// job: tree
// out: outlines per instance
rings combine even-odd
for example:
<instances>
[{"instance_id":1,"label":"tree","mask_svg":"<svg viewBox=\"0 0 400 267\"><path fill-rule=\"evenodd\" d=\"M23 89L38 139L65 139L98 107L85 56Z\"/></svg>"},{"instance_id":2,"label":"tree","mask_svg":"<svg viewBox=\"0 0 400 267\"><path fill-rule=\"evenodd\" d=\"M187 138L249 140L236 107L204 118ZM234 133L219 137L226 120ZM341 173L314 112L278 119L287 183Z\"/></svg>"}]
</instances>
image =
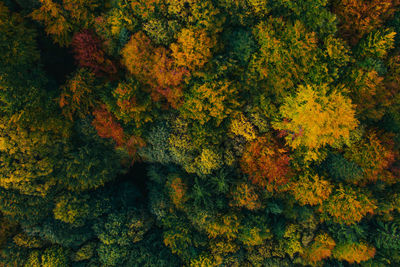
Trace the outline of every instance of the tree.
<instances>
[{"instance_id":1,"label":"tree","mask_svg":"<svg viewBox=\"0 0 400 267\"><path fill-rule=\"evenodd\" d=\"M390 50L394 48L394 37L396 36L396 32L390 30L390 29L386 29L382 31L377 31L370 34L365 38L361 40L358 46L358 54L363 57L368 57L383 58L387 55Z\"/></svg>"},{"instance_id":2,"label":"tree","mask_svg":"<svg viewBox=\"0 0 400 267\"><path fill-rule=\"evenodd\" d=\"M107 58L104 52L101 47L101 40L88 30L82 30L81 32L75 33L72 39L71 44L74 54L75 59L81 67L88 68L92 70L95 74L99 75L103 75L107 74L109 75L116 74L117 70L115 64L111 60Z\"/></svg>"},{"instance_id":3,"label":"tree","mask_svg":"<svg viewBox=\"0 0 400 267\"><path fill-rule=\"evenodd\" d=\"M100 239L101 243L97 251L97 252L103 265L110 265L123 264L127 260L130 249L133 244L140 241L151 226L151 220L142 212L131 209L126 211L119 211L108 214L107 219L94 225L94 229L98 238Z\"/></svg>"},{"instance_id":4,"label":"tree","mask_svg":"<svg viewBox=\"0 0 400 267\"><path fill-rule=\"evenodd\" d=\"M346 159L341 154L335 153L331 153L327 158L322 165L327 171L330 177L338 181L342 181L350 183L357 183L363 180L364 177L363 170L360 166L353 162Z\"/></svg>"},{"instance_id":5,"label":"tree","mask_svg":"<svg viewBox=\"0 0 400 267\"><path fill-rule=\"evenodd\" d=\"M389 171L390 166L394 163L395 157L395 152L391 149L390 144L383 144L383 138L379 139L377 134L373 132L368 132L364 138L350 146L345 152L344 157L354 162L359 165L362 169L365 176L368 182L375 182L378 180L382 180L389 183L394 183L396 179L395 180L394 174Z\"/></svg>"},{"instance_id":6,"label":"tree","mask_svg":"<svg viewBox=\"0 0 400 267\"><path fill-rule=\"evenodd\" d=\"M280 120L272 123L273 127L277 130L284 131L287 135L285 139L288 145L295 149L302 147L307 148L309 152L305 159L317 160L315 151L327 145L338 147L349 141L351 131L357 127L358 122L355 116L355 111L350 99L348 99L339 92L334 91L330 94L327 93L329 89L327 85L323 85L319 87L307 85L298 87L296 96L289 97L285 98L285 102L280 108Z\"/></svg>"},{"instance_id":7,"label":"tree","mask_svg":"<svg viewBox=\"0 0 400 267\"><path fill-rule=\"evenodd\" d=\"M344 260L351 264L369 260L371 258L373 258L376 252L376 249L372 246L364 242L359 242L361 243L353 243L337 244L333 251L333 257L339 260Z\"/></svg>"},{"instance_id":8,"label":"tree","mask_svg":"<svg viewBox=\"0 0 400 267\"><path fill-rule=\"evenodd\" d=\"M322 208L323 216L329 219L331 218L335 222L350 225L355 224L368 214L374 214L375 209L377 208L376 203L373 199L359 190L355 190L348 186L344 186L340 184L338 188L336 188L327 200L323 204ZM330 217L325 216L329 215Z\"/></svg>"},{"instance_id":9,"label":"tree","mask_svg":"<svg viewBox=\"0 0 400 267\"><path fill-rule=\"evenodd\" d=\"M253 33L257 41L260 48L258 52L253 55L249 66L250 76L256 80L263 81L262 88L270 94L277 95L279 101L301 82L312 83L331 82L326 80L326 70L323 63L319 61L319 52L317 46L317 38L315 32L308 32L304 26L299 20L292 23L287 23L280 19L274 19L270 18L266 22L262 22L254 28Z\"/></svg>"},{"instance_id":10,"label":"tree","mask_svg":"<svg viewBox=\"0 0 400 267\"><path fill-rule=\"evenodd\" d=\"M255 191L255 187L246 183L241 183L237 185L236 186L231 193L232 195L232 200L230 204L232 206L242 207L246 208L250 210L256 210L260 208L261 206L259 196Z\"/></svg>"},{"instance_id":11,"label":"tree","mask_svg":"<svg viewBox=\"0 0 400 267\"><path fill-rule=\"evenodd\" d=\"M177 43L171 44L172 56L178 66L182 66L190 70L201 68L209 61L212 56L211 50L216 44L215 38L210 38L205 30L200 30L184 29L179 33Z\"/></svg>"},{"instance_id":12,"label":"tree","mask_svg":"<svg viewBox=\"0 0 400 267\"><path fill-rule=\"evenodd\" d=\"M289 165L290 158L286 150L278 146L278 144L271 138L265 136L257 138L247 146L246 150L243 154L241 160L241 170L248 175L251 182L263 188L270 190L279 186L285 185L289 180L289 176L291 172Z\"/></svg>"},{"instance_id":13,"label":"tree","mask_svg":"<svg viewBox=\"0 0 400 267\"><path fill-rule=\"evenodd\" d=\"M33 11L30 15L34 20L44 23L46 33L52 36L55 42L56 42L62 46L68 46L72 39L72 34L80 27L86 28L94 23L94 19L96 10L99 6L98 2L91 0L63 0L62 3L55 2L51 0L39 0L41 5L41 6Z\"/></svg>"},{"instance_id":14,"label":"tree","mask_svg":"<svg viewBox=\"0 0 400 267\"><path fill-rule=\"evenodd\" d=\"M162 98L166 99L172 107L177 107L180 101L180 97L182 96L180 84L188 73L186 69L175 66L166 49L162 47L154 47L151 43L150 39L142 32L138 32L132 36L130 40L121 51L122 57L122 62L131 74L141 82L150 86L150 92L153 100L158 101Z\"/></svg>"},{"instance_id":15,"label":"tree","mask_svg":"<svg viewBox=\"0 0 400 267\"><path fill-rule=\"evenodd\" d=\"M68 81L62 88L62 92L60 96L59 103L60 107L63 109L63 114L72 121L76 114L78 117L83 118L90 114L91 110L95 107L96 102L95 95L96 89L96 85L94 73L86 69L79 69Z\"/></svg>"},{"instance_id":16,"label":"tree","mask_svg":"<svg viewBox=\"0 0 400 267\"><path fill-rule=\"evenodd\" d=\"M195 84L187 94L185 94L185 100L179 110L184 118L188 118L193 120L197 120L201 125L211 121L217 126L221 124L223 120L229 117L240 104L237 98L237 89L234 84L227 81L210 81Z\"/></svg>"},{"instance_id":17,"label":"tree","mask_svg":"<svg viewBox=\"0 0 400 267\"><path fill-rule=\"evenodd\" d=\"M305 250L305 253L301 255L303 258L312 263L320 262L324 259L328 258L332 255L332 251L336 245L335 241L328 235L325 233L321 233L316 236L311 246Z\"/></svg>"},{"instance_id":18,"label":"tree","mask_svg":"<svg viewBox=\"0 0 400 267\"><path fill-rule=\"evenodd\" d=\"M353 0L338 0L334 2L334 13L338 16L340 23L340 28L344 36L349 39L350 43L354 45L366 34L380 27L384 22L384 21L392 16L395 10L395 2L390 0L373 0L369 1L365 0L361 1Z\"/></svg>"},{"instance_id":19,"label":"tree","mask_svg":"<svg viewBox=\"0 0 400 267\"><path fill-rule=\"evenodd\" d=\"M142 91L142 85L135 80L131 79L126 82L122 82L118 84L117 88L113 92L114 98L116 99L116 103L118 107L116 111L114 112L118 118L122 120L126 123L130 123L133 122L137 128L141 128L144 124L152 121L151 110L152 112L152 105L150 96Z\"/></svg>"},{"instance_id":20,"label":"tree","mask_svg":"<svg viewBox=\"0 0 400 267\"><path fill-rule=\"evenodd\" d=\"M328 199L332 191L332 185L327 181L315 174L306 173L308 174L301 175L297 181L293 182L291 186L291 190L295 198L299 203L301 205L312 205L310 206L318 205L322 205L323 201Z\"/></svg>"}]
</instances>

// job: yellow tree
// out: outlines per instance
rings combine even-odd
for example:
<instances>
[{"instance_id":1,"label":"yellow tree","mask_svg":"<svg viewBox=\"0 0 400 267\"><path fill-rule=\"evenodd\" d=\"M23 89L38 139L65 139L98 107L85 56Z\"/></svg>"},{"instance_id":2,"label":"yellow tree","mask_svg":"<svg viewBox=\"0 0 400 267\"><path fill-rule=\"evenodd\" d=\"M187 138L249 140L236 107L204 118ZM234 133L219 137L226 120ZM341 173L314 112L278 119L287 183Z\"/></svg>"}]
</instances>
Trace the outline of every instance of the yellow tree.
<instances>
[{"instance_id":1,"label":"yellow tree","mask_svg":"<svg viewBox=\"0 0 400 267\"><path fill-rule=\"evenodd\" d=\"M200 30L184 29L179 33L177 43L173 43L170 47L172 51L172 55L177 65L185 67L190 70L203 67L208 61L212 56L212 48L216 45L216 41L214 38L210 38L205 30Z\"/></svg>"},{"instance_id":2,"label":"yellow tree","mask_svg":"<svg viewBox=\"0 0 400 267\"><path fill-rule=\"evenodd\" d=\"M308 173L307 174L300 176L298 180L292 184L291 191L295 198L302 206L307 204L312 206L317 205L321 205L323 201L328 198L332 191L332 185L327 181L321 178L317 175L312 175Z\"/></svg>"},{"instance_id":3,"label":"yellow tree","mask_svg":"<svg viewBox=\"0 0 400 267\"><path fill-rule=\"evenodd\" d=\"M326 216L329 215L336 223L343 223L349 225L355 224L368 214L374 214L376 207L376 201L370 198L362 192L356 191L352 188L348 186L342 186L341 183L338 187L323 204L321 209L323 217L330 218Z\"/></svg>"},{"instance_id":4,"label":"yellow tree","mask_svg":"<svg viewBox=\"0 0 400 267\"><path fill-rule=\"evenodd\" d=\"M285 98L285 102L280 108L280 120L272 123L275 129L283 132L286 136L286 143L294 149L301 147L305 147L309 152L306 156L306 160L310 159L317 160L317 150L327 145L338 147L349 140L350 132L357 127L358 122L355 116L355 111L350 99L343 96L340 92L334 91L330 94L327 93L329 89L327 85L323 85L319 87L307 85L308 86L299 86L296 95Z\"/></svg>"}]
</instances>

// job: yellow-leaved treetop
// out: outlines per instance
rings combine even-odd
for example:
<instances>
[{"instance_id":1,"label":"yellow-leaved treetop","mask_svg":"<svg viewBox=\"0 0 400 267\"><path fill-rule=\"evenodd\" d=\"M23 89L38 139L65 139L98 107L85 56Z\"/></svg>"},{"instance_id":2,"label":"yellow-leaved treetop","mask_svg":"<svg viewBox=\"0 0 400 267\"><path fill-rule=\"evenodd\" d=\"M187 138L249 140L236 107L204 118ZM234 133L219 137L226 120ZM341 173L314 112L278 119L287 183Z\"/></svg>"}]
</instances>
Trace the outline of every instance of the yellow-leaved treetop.
<instances>
[{"instance_id":1,"label":"yellow-leaved treetop","mask_svg":"<svg viewBox=\"0 0 400 267\"><path fill-rule=\"evenodd\" d=\"M315 174L313 175L308 173L304 175L301 175L297 181L293 183L291 189L294 196L301 206L307 205L307 204L312 206L317 205L321 205L323 201L327 200L332 191L332 185L327 181Z\"/></svg>"},{"instance_id":2,"label":"yellow-leaved treetop","mask_svg":"<svg viewBox=\"0 0 400 267\"><path fill-rule=\"evenodd\" d=\"M355 110L351 100L335 90L328 95L329 90L328 85L314 86L308 85L304 86L300 85L296 95L285 98L285 102L280 108L280 120L273 123L273 127L286 135L286 143L294 149L304 147L308 149L307 159L317 160L317 153L315 153L318 149L328 145L339 147L350 139L350 132L358 126L358 122L355 116Z\"/></svg>"},{"instance_id":3,"label":"yellow-leaved treetop","mask_svg":"<svg viewBox=\"0 0 400 267\"><path fill-rule=\"evenodd\" d=\"M216 45L216 41L214 38L210 38L205 30L200 30L184 29L179 33L177 43L173 43L170 47L172 51L172 55L175 60L175 63L179 66L185 67L188 69L192 70L203 67L208 61L212 56L211 49Z\"/></svg>"}]
</instances>

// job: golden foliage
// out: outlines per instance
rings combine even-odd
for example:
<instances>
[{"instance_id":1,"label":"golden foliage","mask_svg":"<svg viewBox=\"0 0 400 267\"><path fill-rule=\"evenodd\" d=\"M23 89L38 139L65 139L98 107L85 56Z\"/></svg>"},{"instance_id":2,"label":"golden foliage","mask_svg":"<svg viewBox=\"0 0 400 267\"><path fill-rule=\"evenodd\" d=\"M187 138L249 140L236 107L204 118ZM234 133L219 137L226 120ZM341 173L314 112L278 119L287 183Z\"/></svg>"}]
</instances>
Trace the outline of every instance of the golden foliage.
<instances>
[{"instance_id":1,"label":"golden foliage","mask_svg":"<svg viewBox=\"0 0 400 267\"><path fill-rule=\"evenodd\" d=\"M292 193L297 201L302 205L310 205L312 206L317 205L321 205L323 201L325 201L330 195L332 191L332 185L327 181L319 177L316 173L315 175L309 174L304 174L306 175L301 175L297 181L291 184L291 189Z\"/></svg>"},{"instance_id":2,"label":"golden foliage","mask_svg":"<svg viewBox=\"0 0 400 267\"><path fill-rule=\"evenodd\" d=\"M254 186L242 182L235 186L235 187L232 193L232 200L230 204L232 206L242 207L246 208L250 210L255 210L260 208L261 207L261 203L259 199L259 197L255 190Z\"/></svg>"},{"instance_id":3,"label":"golden foliage","mask_svg":"<svg viewBox=\"0 0 400 267\"><path fill-rule=\"evenodd\" d=\"M210 38L205 30L200 30L184 29L179 33L177 43L173 43L170 47L172 51L172 55L177 65L192 70L203 67L208 61L212 56L211 49L216 45L216 41L214 38Z\"/></svg>"},{"instance_id":4,"label":"golden foliage","mask_svg":"<svg viewBox=\"0 0 400 267\"><path fill-rule=\"evenodd\" d=\"M326 213L333 217L333 220L338 223L343 223L349 225L355 224L368 214L374 214L376 208L377 208L375 200L371 199L366 195L361 192L356 191L352 188L348 186L344 186L340 185L330 196L324 203L321 210Z\"/></svg>"},{"instance_id":5,"label":"golden foliage","mask_svg":"<svg viewBox=\"0 0 400 267\"><path fill-rule=\"evenodd\" d=\"M287 97L284 104L280 109L280 113L282 120L273 123L273 127L278 130L285 131L287 144L294 149L301 147L305 147L310 151L309 156L311 159L316 160L317 156L314 152L320 148L329 145L337 147L344 143L348 142L350 135L350 131L354 130L358 125L358 121L355 117L355 109L350 100L340 93L335 91L328 95L328 88L326 84L319 87L307 85L308 86L299 86L296 96L292 97Z\"/></svg>"},{"instance_id":6,"label":"golden foliage","mask_svg":"<svg viewBox=\"0 0 400 267\"><path fill-rule=\"evenodd\" d=\"M359 242L361 243L354 243L338 244L333 251L333 257L339 260L344 260L351 264L355 263L359 263L363 261L366 261L374 257L376 250L374 247L364 242Z\"/></svg>"}]
</instances>

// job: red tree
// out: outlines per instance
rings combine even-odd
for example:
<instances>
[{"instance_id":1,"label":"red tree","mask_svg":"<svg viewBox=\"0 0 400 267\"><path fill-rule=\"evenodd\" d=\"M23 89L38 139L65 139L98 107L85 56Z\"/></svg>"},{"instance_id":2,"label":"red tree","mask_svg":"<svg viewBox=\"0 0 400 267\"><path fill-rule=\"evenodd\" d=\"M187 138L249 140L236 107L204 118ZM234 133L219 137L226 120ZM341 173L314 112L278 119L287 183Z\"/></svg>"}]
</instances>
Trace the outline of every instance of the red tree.
<instances>
[{"instance_id":1,"label":"red tree","mask_svg":"<svg viewBox=\"0 0 400 267\"><path fill-rule=\"evenodd\" d=\"M265 137L261 137L249 144L241 159L241 168L243 172L249 175L249 179L254 183L262 187L266 187L270 184L278 186L286 184L288 181L288 175L290 171L289 164L290 158L284 149L280 148L272 139L270 140Z\"/></svg>"},{"instance_id":2,"label":"red tree","mask_svg":"<svg viewBox=\"0 0 400 267\"><path fill-rule=\"evenodd\" d=\"M111 60L107 59L105 54L101 47L101 40L91 32L87 29L77 33L73 36L71 44L74 53L74 57L80 67L86 67L90 69L97 75L111 74L115 74L117 70L114 64Z\"/></svg>"}]
</instances>

